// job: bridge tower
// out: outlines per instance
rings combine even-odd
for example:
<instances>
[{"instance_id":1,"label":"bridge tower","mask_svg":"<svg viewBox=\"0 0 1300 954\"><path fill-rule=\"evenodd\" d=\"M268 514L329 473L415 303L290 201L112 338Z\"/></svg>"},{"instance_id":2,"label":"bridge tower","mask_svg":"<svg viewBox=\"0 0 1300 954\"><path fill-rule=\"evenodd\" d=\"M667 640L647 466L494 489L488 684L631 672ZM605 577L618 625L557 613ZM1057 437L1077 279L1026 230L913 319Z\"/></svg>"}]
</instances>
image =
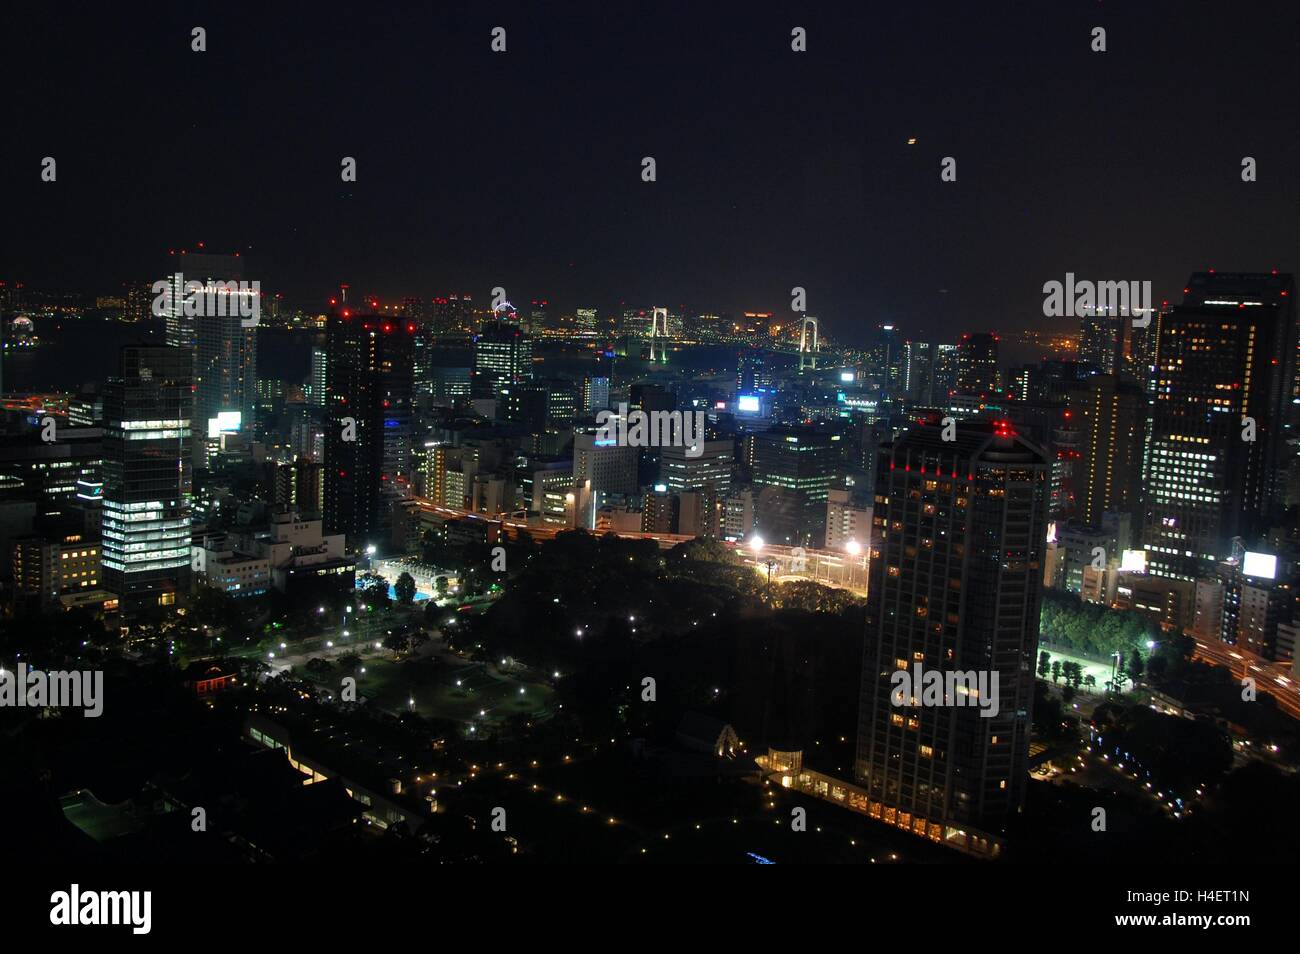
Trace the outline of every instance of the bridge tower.
<instances>
[{"instance_id":1,"label":"bridge tower","mask_svg":"<svg viewBox=\"0 0 1300 954\"><path fill-rule=\"evenodd\" d=\"M659 342L659 350L658 363L667 363L668 313L666 307L653 307L652 312L652 325L650 331L650 350L649 359L652 364L656 362L656 342Z\"/></svg>"},{"instance_id":2,"label":"bridge tower","mask_svg":"<svg viewBox=\"0 0 1300 954\"><path fill-rule=\"evenodd\" d=\"M819 351L818 328L818 320L814 317L805 315L802 319L800 337L799 354L799 371L816 368L816 358ZM811 325L811 347L808 340L808 332Z\"/></svg>"}]
</instances>

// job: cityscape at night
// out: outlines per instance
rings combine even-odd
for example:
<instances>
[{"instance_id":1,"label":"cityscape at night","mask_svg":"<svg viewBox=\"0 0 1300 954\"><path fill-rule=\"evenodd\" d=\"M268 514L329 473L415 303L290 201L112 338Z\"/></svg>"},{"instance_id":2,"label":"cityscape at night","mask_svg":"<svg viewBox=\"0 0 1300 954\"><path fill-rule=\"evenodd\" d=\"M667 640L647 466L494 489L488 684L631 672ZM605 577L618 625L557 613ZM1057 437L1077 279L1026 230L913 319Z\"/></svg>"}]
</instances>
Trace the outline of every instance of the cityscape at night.
<instances>
[{"instance_id":1,"label":"cityscape at night","mask_svg":"<svg viewBox=\"0 0 1300 954\"><path fill-rule=\"evenodd\" d=\"M1294 864L1300 846L1300 353L1295 284L1300 187L1295 5L1279 2L927 2L845 5L381 4L352 9L189 3L83 10L59 3L5 11L6 146L0 158L0 814L8 850L47 868L26 903L0 909L35 926L117 925L122 934L188 932L217 905L241 927L253 892L289 899L379 872L397 910L442 886L402 866L854 864L876 898L958 894L969 905L1049 905L1026 925L1077 917L1061 899L1090 896L1084 927L1247 928L1260 901L1255 866Z\"/></svg>"}]
</instances>

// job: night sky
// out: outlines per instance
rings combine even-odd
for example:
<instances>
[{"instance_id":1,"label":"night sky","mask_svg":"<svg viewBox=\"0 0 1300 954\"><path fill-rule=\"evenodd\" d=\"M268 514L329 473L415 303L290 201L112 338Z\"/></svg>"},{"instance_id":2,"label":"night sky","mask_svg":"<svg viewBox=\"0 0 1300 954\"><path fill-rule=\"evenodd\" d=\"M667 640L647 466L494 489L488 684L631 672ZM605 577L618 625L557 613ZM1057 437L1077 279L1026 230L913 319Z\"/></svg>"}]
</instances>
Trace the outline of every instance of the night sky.
<instances>
[{"instance_id":1,"label":"night sky","mask_svg":"<svg viewBox=\"0 0 1300 954\"><path fill-rule=\"evenodd\" d=\"M4 148L0 152L0 276L41 288L110 293L123 281L159 278L168 249L204 241L210 251L244 249L249 277L307 307L322 303L338 281L382 296L487 293L501 284L516 303L546 296L563 307L666 304L702 310L788 310L790 286L807 287L809 309L836 338L859 342L876 322L897 322L908 335L951 339L964 330L1041 328L1042 283L1074 271L1080 278L1153 281L1156 298L1177 298L1190 270L1300 269L1294 232L1300 205L1300 85L1297 81L1298 5L1292 2L862 2L851 4L411 4L409 13L383 9L389 4L243 5L99 5L92 11L4 10ZM190 27L206 27L208 52L190 52ZM357 158L358 182L340 182L341 157ZM941 157L957 158L958 182L940 182ZM808 53L790 51L790 29L808 29ZM44 155L58 159L58 182L39 181ZM505 26L509 52L492 54L490 30ZM1258 159L1258 182L1241 182L1241 157ZM657 159L658 182L641 182L641 157ZM1108 52L1090 51L1092 27L1106 27Z\"/></svg>"}]
</instances>

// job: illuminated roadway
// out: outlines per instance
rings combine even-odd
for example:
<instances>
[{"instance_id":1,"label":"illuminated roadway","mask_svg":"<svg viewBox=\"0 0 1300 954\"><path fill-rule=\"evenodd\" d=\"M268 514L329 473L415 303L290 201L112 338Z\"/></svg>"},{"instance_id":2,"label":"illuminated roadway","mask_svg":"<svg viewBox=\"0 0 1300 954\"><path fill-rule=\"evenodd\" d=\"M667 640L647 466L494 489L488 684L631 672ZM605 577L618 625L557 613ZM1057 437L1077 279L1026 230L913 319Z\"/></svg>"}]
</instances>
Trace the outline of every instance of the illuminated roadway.
<instances>
[{"instance_id":1,"label":"illuminated roadway","mask_svg":"<svg viewBox=\"0 0 1300 954\"><path fill-rule=\"evenodd\" d=\"M1293 718L1300 719L1300 685L1287 665L1263 659L1238 647L1211 641L1196 640L1194 658L1218 666L1227 667L1238 682L1247 675L1255 679L1257 692L1267 692L1275 698L1280 709Z\"/></svg>"}]
</instances>

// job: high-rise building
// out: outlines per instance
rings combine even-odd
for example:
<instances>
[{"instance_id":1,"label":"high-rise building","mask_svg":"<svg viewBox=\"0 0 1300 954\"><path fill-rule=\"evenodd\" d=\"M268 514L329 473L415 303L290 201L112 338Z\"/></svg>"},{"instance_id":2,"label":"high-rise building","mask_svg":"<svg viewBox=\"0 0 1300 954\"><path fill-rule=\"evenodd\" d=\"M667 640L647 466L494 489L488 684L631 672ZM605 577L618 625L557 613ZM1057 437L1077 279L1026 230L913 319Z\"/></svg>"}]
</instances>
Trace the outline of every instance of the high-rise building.
<instances>
[{"instance_id":1,"label":"high-rise building","mask_svg":"<svg viewBox=\"0 0 1300 954\"><path fill-rule=\"evenodd\" d=\"M1146 406L1145 395L1138 384L1121 379L1116 373L1096 374L1075 385L1071 392L1069 413L1078 430L1078 458L1074 463L1073 483L1075 511L1079 519L1091 527L1099 526L1102 514L1110 510L1136 514L1140 503L1143 435Z\"/></svg>"},{"instance_id":2,"label":"high-rise building","mask_svg":"<svg viewBox=\"0 0 1300 954\"><path fill-rule=\"evenodd\" d=\"M521 383L532 378L532 338L514 322L494 320L484 323L474 343L473 389L475 394L486 397L499 395L502 388Z\"/></svg>"},{"instance_id":3,"label":"high-rise building","mask_svg":"<svg viewBox=\"0 0 1300 954\"><path fill-rule=\"evenodd\" d=\"M324 518L326 532L346 534L350 546L379 545L391 537L393 503L409 493L412 430L414 322L368 314L358 314L345 310L331 313L327 327L327 418L325 442Z\"/></svg>"},{"instance_id":4,"label":"high-rise building","mask_svg":"<svg viewBox=\"0 0 1300 954\"><path fill-rule=\"evenodd\" d=\"M840 435L813 427L781 426L753 435L752 481L758 491L756 519L757 529L768 542L781 545L814 545L824 539L828 493L834 469L844 461Z\"/></svg>"},{"instance_id":5,"label":"high-rise building","mask_svg":"<svg viewBox=\"0 0 1300 954\"><path fill-rule=\"evenodd\" d=\"M869 350L869 372L890 397L898 395L904 391L905 361L905 347L900 330L893 324L877 325L873 335L873 343Z\"/></svg>"},{"instance_id":6,"label":"high-rise building","mask_svg":"<svg viewBox=\"0 0 1300 954\"><path fill-rule=\"evenodd\" d=\"M582 409L586 413L595 413L609 408L610 402L610 379L606 376L587 376L583 381Z\"/></svg>"},{"instance_id":7,"label":"high-rise building","mask_svg":"<svg viewBox=\"0 0 1300 954\"><path fill-rule=\"evenodd\" d=\"M934 404L934 347L928 342L909 341L904 344L903 355L903 391L909 401L917 405L930 406Z\"/></svg>"},{"instance_id":8,"label":"high-rise building","mask_svg":"<svg viewBox=\"0 0 1300 954\"><path fill-rule=\"evenodd\" d=\"M691 456L687 447L678 445L671 445L660 448L658 479L671 493L675 493L712 487L718 499L724 498L730 493L735 453L734 440L727 438L718 440L704 440L697 456Z\"/></svg>"},{"instance_id":9,"label":"high-rise building","mask_svg":"<svg viewBox=\"0 0 1300 954\"><path fill-rule=\"evenodd\" d=\"M828 493L826 526L824 542L826 550L845 551L853 545L864 546L870 538L870 530L871 508L861 506L855 503L850 491L845 489L831 489Z\"/></svg>"},{"instance_id":10,"label":"high-rise building","mask_svg":"<svg viewBox=\"0 0 1300 954\"><path fill-rule=\"evenodd\" d=\"M535 433L546 431L566 431L570 429L577 414L577 387L573 381L561 378L533 379L518 385L503 387L498 402L498 418L526 425Z\"/></svg>"},{"instance_id":11,"label":"high-rise building","mask_svg":"<svg viewBox=\"0 0 1300 954\"><path fill-rule=\"evenodd\" d=\"M934 358L932 392L932 400L935 405L946 408L949 404L948 399L949 395L956 390L960 368L959 349L957 345L949 344L936 344L934 351Z\"/></svg>"},{"instance_id":12,"label":"high-rise building","mask_svg":"<svg viewBox=\"0 0 1300 954\"><path fill-rule=\"evenodd\" d=\"M990 333L973 333L963 335L958 345L958 368L956 388L961 391L973 394L993 394L999 387L999 361L998 338Z\"/></svg>"},{"instance_id":13,"label":"high-rise building","mask_svg":"<svg viewBox=\"0 0 1300 954\"><path fill-rule=\"evenodd\" d=\"M122 350L119 374L106 380L102 520L102 559L104 587L119 596L125 613L148 604L170 605L189 589L191 558L191 420L193 408L193 355L191 349L130 345Z\"/></svg>"},{"instance_id":14,"label":"high-rise building","mask_svg":"<svg viewBox=\"0 0 1300 954\"><path fill-rule=\"evenodd\" d=\"M164 302L163 309L165 344L171 347L192 348L197 344L198 317L184 314L185 285L192 281L201 283L238 281L244 278L243 260L238 254L226 255L173 250L167 260L168 273L165 279L170 285L170 299Z\"/></svg>"},{"instance_id":15,"label":"high-rise building","mask_svg":"<svg viewBox=\"0 0 1300 954\"><path fill-rule=\"evenodd\" d=\"M243 327L241 316L237 314L197 318L193 331L196 343L194 372L195 388L193 442L197 462L207 464L206 442L224 431L236 430L247 435L255 432L257 402L257 327Z\"/></svg>"},{"instance_id":16,"label":"high-rise building","mask_svg":"<svg viewBox=\"0 0 1300 954\"><path fill-rule=\"evenodd\" d=\"M1079 352L1080 360L1091 365L1100 373L1113 374L1119 370L1122 362L1123 335L1124 325L1129 319L1120 316L1091 314L1083 316L1080 320L1081 330Z\"/></svg>"},{"instance_id":17,"label":"high-rise building","mask_svg":"<svg viewBox=\"0 0 1300 954\"><path fill-rule=\"evenodd\" d=\"M327 370L327 352L322 348L313 348L311 352L311 366L309 388L309 400L311 404L323 407L326 403Z\"/></svg>"},{"instance_id":18,"label":"high-rise building","mask_svg":"<svg viewBox=\"0 0 1300 954\"><path fill-rule=\"evenodd\" d=\"M527 331L533 335L539 336L548 330L553 330L556 326L554 311L554 307L548 299L535 299L530 302L527 324Z\"/></svg>"},{"instance_id":19,"label":"high-rise building","mask_svg":"<svg viewBox=\"0 0 1300 954\"><path fill-rule=\"evenodd\" d=\"M467 333L473 328L473 308L471 295L450 295L432 299L430 308L432 333L436 335Z\"/></svg>"},{"instance_id":20,"label":"high-rise building","mask_svg":"<svg viewBox=\"0 0 1300 954\"><path fill-rule=\"evenodd\" d=\"M954 441L945 441L939 423L914 426L881 452L873 509L867 631L861 699L856 775L868 793L870 814L894 825L967 850L994 855L1007 820L1021 809L1025 794L1046 530L1048 460L1044 451L1019 436L1005 423L983 420L959 423ZM896 673L916 674L917 668L955 678L951 688L937 700L918 685L896 696ZM956 690L956 676L979 678L980 694Z\"/></svg>"},{"instance_id":21,"label":"high-rise building","mask_svg":"<svg viewBox=\"0 0 1300 954\"><path fill-rule=\"evenodd\" d=\"M595 526L595 512L606 503L606 498L637 493L638 450L634 447L620 445L612 439L602 438L596 429L575 433L573 448L573 482L582 495L576 508L578 525L589 529Z\"/></svg>"},{"instance_id":22,"label":"high-rise building","mask_svg":"<svg viewBox=\"0 0 1300 954\"><path fill-rule=\"evenodd\" d=\"M1156 315L1156 350L1150 435L1144 467L1144 482L1148 498L1143 536L1150 573L1187 579L1209 574L1215 563L1229 555L1232 539L1260 534L1281 502L1285 470L1286 424L1295 369L1295 285L1291 275L1235 273L1195 273L1189 280L1183 304Z\"/></svg>"}]
</instances>

